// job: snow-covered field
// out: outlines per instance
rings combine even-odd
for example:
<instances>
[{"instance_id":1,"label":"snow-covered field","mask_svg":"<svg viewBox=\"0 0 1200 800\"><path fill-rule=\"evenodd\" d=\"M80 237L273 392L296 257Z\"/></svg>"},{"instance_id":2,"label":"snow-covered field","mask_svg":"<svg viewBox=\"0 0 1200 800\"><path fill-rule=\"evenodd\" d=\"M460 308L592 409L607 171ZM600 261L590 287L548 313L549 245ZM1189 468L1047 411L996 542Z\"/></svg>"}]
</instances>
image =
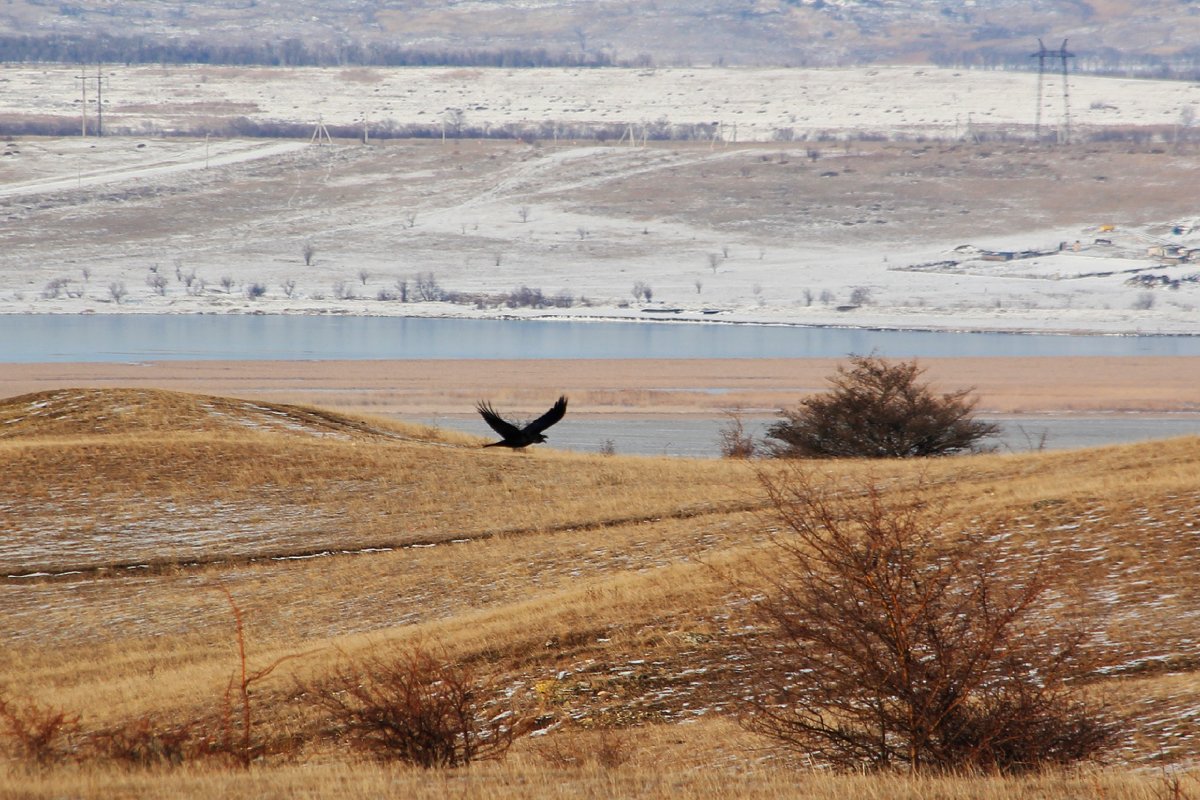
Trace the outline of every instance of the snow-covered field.
<instances>
[{"instance_id":1,"label":"snow-covered field","mask_svg":"<svg viewBox=\"0 0 1200 800\"><path fill-rule=\"evenodd\" d=\"M115 67L105 95L105 125L157 131L223 112L279 121L444 120L448 109L461 109L464 125L615 123L719 124L725 141L630 145L552 139L533 142L455 139L311 145L303 141L162 138L157 135L7 141L0 162L0 313L312 313L678 319L906 328L1200 334L1200 255L1175 263L1162 257L1200 249L1197 159L1181 122L1200 100L1200 86L1073 76L1073 130L1107 126L1155 131L1146 144L1034 145L1026 139L1034 118L1035 75L906 68L843 70L290 70ZM78 112L71 68L1 68L0 115L60 116ZM540 292L557 306L514 309L500 299L523 286ZM832 132L887 132L906 141L866 142L815 137ZM419 275L456 302L419 300ZM784 127L807 141L771 141ZM1048 103L1042 124L1057 125L1057 106ZM989 251L1039 254L1005 260ZM1009 126L1013 140L995 140Z\"/></svg>"}]
</instances>

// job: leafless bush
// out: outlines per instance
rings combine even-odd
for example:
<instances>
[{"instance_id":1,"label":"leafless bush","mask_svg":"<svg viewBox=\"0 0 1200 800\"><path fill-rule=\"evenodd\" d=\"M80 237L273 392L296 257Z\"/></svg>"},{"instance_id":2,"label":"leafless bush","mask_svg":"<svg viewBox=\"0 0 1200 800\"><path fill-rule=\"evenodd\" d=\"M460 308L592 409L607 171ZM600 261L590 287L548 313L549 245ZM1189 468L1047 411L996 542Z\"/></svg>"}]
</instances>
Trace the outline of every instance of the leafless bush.
<instances>
[{"instance_id":1,"label":"leafless bush","mask_svg":"<svg viewBox=\"0 0 1200 800\"><path fill-rule=\"evenodd\" d=\"M355 746L382 760L399 761L427 768L463 766L473 761L502 758L513 741L531 726L513 707L503 708L501 685L479 677L468 667L437 657L425 648L415 646L384 655L375 655L356 662L348 660L320 682L304 689L331 717L338 734L345 735Z\"/></svg>"},{"instance_id":2,"label":"leafless bush","mask_svg":"<svg viewBox=\"0 0 1200 800\"><path fill-rule=\"evenodd\" d=\"M707 258L708 264L713 274L716 274L718 268L721 262L721 255L717 253L708 253Z\"/></svg>"},{"instance_id":3,"label":"leafless bush","mask_svg":"<svg viewBox=\"0 0 1200 800\"><path fill-rule=\"evenodd\" d=\"M849 298L849 304L857 306L868 305L872 303L872 293L869 287L857 286L852 289Z\"/></svg>"},{"instance_id":4,"label":"leafless bush","mask_svg":"<svg viewBox=\"0 0 1200 800\"><path fill-rule=\"evenodd\" d=\"M606 439L600 446L598 450L599 454L607 456L611 456L616 455L617 449L613 439Z\"/></svg>"},{"instance_id":5,"label":"leafless bush","mask_svg":"<svg viewBox=\"0 0 1200 800\"><path fill-rule=\"evenodd\" d=\"M417 301L439 301L444 299L445 292L439 284L433 272L421 272L416 275L414 281L414 293Z\"/></svg>"},{"instance_id":6,"label":"leafless bush","mask_svg":"<svg viewBox=\"0 0 1200 800\"><path fill-rule=\"evenodd\" d=\"M627 763L633 755L631 746L622 731L608 727L591 730L567 729L546 737L534 749L552 768L567 769L592 766L608 769L613 769Z\"/></svg>"},{"instance_id":7,"label":"leafless bush","mask_svg":"<svg viewBox=\"0 0 1200 800\"><path fill-rule=\"evenodd\" d=\"M397 279L395 284L400 302L408 302L409 298L409 294L408 281L405 279Z\"/></svg>"},{"instance_id":8,"label":"leafless bush","mask_svg":"<svg viewBox=\"0 0 1200 800\"><path fill-rule=\"evenodd\" d=\"M376 300L383 302L393 302L399 299L399 295L395 292L388 289L379 289L376 295Z\"/></svg>"},{"instance_id":9,"label":"leafless bush","mask_svg":"<svg viewBox=\"0 0 1200 800\"><path fill-rule=\"evenodd\" d=\"M248 284L245 289L247 297L252 300L260 298L266 295L267 291L266 285L261 283L253 282Z\"/></svg>"},{"instance_id":10,"label":"leafless bush","mask_svg":"<svg viewBox=\"0 0 1200 800\"><path fill-rule=\"evenodd\" d=\"M166 277L156 271L151 271L147 276L146 283L156 294L164 297L168 281Z\"/></svg>"},{"instance_id":11,"label":"leafless bush","mask_svg":"<svg viewBox=\"0 0 1200 800\"><path fill-rule=\"evenodd\" d=\"M88 743L90 752L97 757L136 766L178 765L200 754L203 749L198 740L196 726L192 724L169 725L150 717L141 717L89 734Z\"/></svg>"},{"instance_id":12,"label":"leafless bush","mask_svg":"<svg viewBox=\"0 0 1200 800\"><path fill-rule=\"evenodd\" d=\"M550 302L554 307L561 308L569 308L573 306L575 301L574 295L568 289L562 289L551 298Z\"/></svg>"},{"instance_id":13,"label":"leafless bush","mask_svg":"<svg viewBox=\"0 0 1200 800\"><path fill-rule=\"evenodd\" d=\"M290 299L294 296L296 285L295 280L291 279L287 279L281 283L281 289L286 297Z\"/></svg>"},{"instance_id":14,"label":"leafless bush","mask_svg":"<svg viewBox=\"0 0 1200 800\"><path fill-rule=\"evenodd\" d=\"M1155 295L1151 292L1141 292L1135 299L1130 308L1136 310L1151 310L1155 304L1156 300Z\"/></svg>"},{"instance_id":15,"label":"leafless bush","mask_svg":"<svg viewBox=\"0 0 1200 800\"><path fill-rule=\"evenodd\" d=\"M511 308L525 307L536 308L541 308L547 305L547 301L541 289L537 288L532 289L523 285L511 291L505 301L506 305Z\"/></svg>"},{"instance_id":16,"label":"leafless bush","mask_svg":"<svg viewBox=\"0 0 1200 800\"><path fill-rule=\"evenodd\" d=\"M653 290L646 282L640 281L636 281L633 286L632 290L632 294L635 299L640 299L650 303L653 295Z\"/></svg>"},{"instance_id":17,"label":"leafless bush","mask_svg":"<svg viewBox=\"0 0 1200 800\"><path fill-rule=\"evenodd\" d=\"M820 292L819 299L822 304L828 305L832 303L837 299L835 295L832 291L825 289Z\"/></svg>"},{"instance_id":18,"label":"leafless bush","mask_svg":"<svg viewBox=\"0 0 1200 800\"><path fill-rule=\"evenodd\" d=\"M367 282L371 276L370 272L366 269L361 269L356 273L359 279L361 284L365 286Z\"/></svg>"},{"instance_id":19,"label":"leafless bush","mask_svg":"<svg viewBox=\"0 0 1200 800\"><path fill-rule=\"evenodd\" d=\"M856 485L830 485L797 468L779 477L762 476L762 483L786 532L773 541L772 567L752 589L755 618L778 635L778 645L753 654L754 672L747 698L749 726L821 762L843 769L900 767L912 770L993 770L1017 772L1087 759L1116 741L1117 727L1101 708L1081 701L1073 682L1098 666L1087 656L1084 633L1046 620L1045 607L1056 572L1049 564L1007 558L994 535L952 530L931 486L888 496L870 479Z\"/></svg>"},{"instance_id":20,"label":"leafless bush","mask_svg":"<svg viewBox=\"0 0 1200 800\"><path fill-rule=\"evenodd\" d=\"M224 275L220 277L219 282L227 294L231 292L232 287L235 282L232 276L228 275Z\"/></svg>"},{"instance_id":21,"label":"leafless bush","mask_svg":"<svg viewBox=\"0 0 1200 800\"><path fill-rule=\"evenodd\" d=\"M4 735L4 741L15 757L30 764L41 767L70 760L77 755L77 738L80 731L80 717L61 709L32 703L19 705L0 696L0 730Z\"/></svg>"},{"instance_id":22,"label":"leafless bush","mask_svg":"<svg viewBox=\"0 0 1200 800\"><path fill-rule=\"evenodd\" d=\"M111 282L108 287L110 296L113 301L114 302L119 305L127 295L127 290L123 282Z\"/></svg>"},{"instance_id":23,"label":"leafless bush","mask_svg":"<svg viewBox=\"0 0 1200 800\"><path fill-rule=\"evenodd\" d=\"M726 458L747 459L751 458L755 455L756 446L752 436L746 432L742 415L740 409L735 409L723 412L728 421L719 429L719 448L722 456Z\"/></svg>"},{"instance_id":24,"label":"leafless bush","mask_svg":"<svg viewBox=\"0 0 1200 800\"><path fill-rule=\"evenodd\" d=\"M531 212L530 207L526 205L523 205L518 208L517 212L518 216L522 223L524 223L528 221Z\"/></svg>"},{"instance_id":25,"label":"leafless bush","mask_svg":"<svg viewBox=\"0 0 1200 800\"><path fill-rule=\"evenodd\" d=\"M938 456L978 449L978 442L999 432L999 426L973 419L976 401L968 398L970 389L938 395L918 380L924 372L915 361L893 363L871 356L851 357L851 368L840 367L830 379L833 391L804 399L796 409L780 411L783 418L767 428L772 454L778 457L823 458L838 457L896 458Z\"/></svg>"},{"instance_id":26,"label":"leafless bush","mask_svg":"<svg viewBox=\"0 0 1200 800\"><path fill-rule=\"evenodd\" d=\"M306 242L302 245L301 252L305 266L311 266L315 255L317 251L315 245L310 242Z\"/></svg>"},{"instance_id":27,"label":"leafless bush","mask_svg":"<svg viewBox=\"0 0 1200 800\"><path fill-rule=\"evenodd\" d=\"M71 293L69 289L70 283L69 279L63 278L56 278L49 281L42 290L42 299L57 299L65 289L69 297Z\"/></svg>"}]
</instances>

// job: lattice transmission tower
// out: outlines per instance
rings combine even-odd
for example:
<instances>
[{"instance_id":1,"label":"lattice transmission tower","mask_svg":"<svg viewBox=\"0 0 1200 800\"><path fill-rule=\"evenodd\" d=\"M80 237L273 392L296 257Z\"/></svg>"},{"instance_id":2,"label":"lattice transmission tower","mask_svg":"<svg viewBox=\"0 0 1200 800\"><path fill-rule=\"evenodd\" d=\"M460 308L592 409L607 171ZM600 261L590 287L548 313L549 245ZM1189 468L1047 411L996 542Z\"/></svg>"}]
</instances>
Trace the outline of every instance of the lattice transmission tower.
<instances>
[{"instance_id":1,"label":"lattice transmission tower","mask_svg":"<svg viewBox=\"0 0 1200 800\"><path fill-rule=\"evenodd\" d=\"M1070 143L1070 99L1069 94L1068 59L1075 55L1067 51L1067 39L1063 40L1059 50L1048 50L1039 37L1039 51L1030 55L1038 60L1037 103L1035 122L1035 139L1040 141L1045 90L1046 84L1050 79L1047 74L1047 61L1058 61L1061 69L1061 83L1063 110L1058 132L1058 141L1063 144Z\"/></svg>"}]
</instances>

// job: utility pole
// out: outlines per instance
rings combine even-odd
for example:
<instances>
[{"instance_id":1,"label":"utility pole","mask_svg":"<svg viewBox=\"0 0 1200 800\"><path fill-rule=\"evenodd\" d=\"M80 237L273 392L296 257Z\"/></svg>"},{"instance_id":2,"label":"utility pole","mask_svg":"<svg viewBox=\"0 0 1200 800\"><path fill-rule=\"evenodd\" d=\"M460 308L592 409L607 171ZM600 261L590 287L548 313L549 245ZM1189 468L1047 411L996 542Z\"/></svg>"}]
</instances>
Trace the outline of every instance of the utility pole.
<instances>
[{"instance_id":1,"label":"utility pole","mask_svg":"<svg viewBox=\"0 0 1200 800\"><path fill-rule=\"evenodd\" d=\"M103 137L102 118L102 86L103 80L101 72L101 66L98 62L96 75L97 89L97 137Z\"/></svg>"},{"instance_id":2,"label":"utility pole","mask_svg":"<svg viewBox=\"0 0 1200 800\"><path fill-rule=\"evenodd\" d=\"M81 65L79 78L81 82L81 137L87 137L87 99L86 86L88 77L84 71L83 65Z\"/></svg>"},{"instance_id":3,"label":"utility pole","mask_svg":"<svg viewBox=\"0 0 1200 800\"><path fill-rule=\"evenodd\" d=\"M87 113L87 85L89 81L96 81L97 122L95 132L96 136L103 136L103 96L103 83L102 64L97 64L96 76L92 77L87 74L85 65L80 64L80 73L77 77L81 83L81 136L85 138L88 134Z\"/></svg>"}]
</instances>

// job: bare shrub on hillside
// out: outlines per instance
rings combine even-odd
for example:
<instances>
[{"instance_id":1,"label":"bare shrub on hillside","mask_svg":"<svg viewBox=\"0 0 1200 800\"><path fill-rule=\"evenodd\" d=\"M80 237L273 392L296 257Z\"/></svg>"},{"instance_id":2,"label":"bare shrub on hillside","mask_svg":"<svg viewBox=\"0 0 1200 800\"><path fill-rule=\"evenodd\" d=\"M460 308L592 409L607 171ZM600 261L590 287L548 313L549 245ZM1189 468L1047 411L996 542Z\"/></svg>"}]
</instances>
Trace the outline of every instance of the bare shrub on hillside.
<instances>
[{"instance_id":1,"label":"bare shrub on hillside","mask_svg":"<svg viewBox=\"0 0 1200 800\"><path fill-rule=\"evenodd\" d=\"M542 740L534 751L552 767L558 769L570 769L590 766L605 769L614 769L628 762L634 754L627 736L622 731L609 727L603 727L591 730L582 730L575 728L561 730Z\"/></svg>"},{"instance_id":2,"label":"bare shrub on hillside","mask_svg":"<svg viewBox=\"0 0 1200 800\"><path fill-rule=\"evenodd\" d=\"M511 291L505 300L505 304L510 308L528 307L533 308L541 308L547 306L548 302L541 288L533 288L523 285Z\"/></svg>"},{"instance_id":3,"label":"bare shrub on hillside","mask_svg":"<svg viewBox=\"0 0 1200 800\"><path fill-rule=\"evenodd\" d=\"M46 283L41 295L43 299L57 299L65 289L69 297L71 295L69 279L63 278L55 278Z\"/></svg>"},{"instance_id":4,"label":"bare shrub on hillside","mask_svg":"<svg viewBox=\"0 0 1200 800\"><path fill-rule=\"evenodd\" d=\"M167 277L155 271L151 271L147 276L146 283L155 293L161 296L165 296L166 289L168 282Z\"/></svg>"},{"instance_id":5,"label":"bare shrub on hillside","mask_svg":"<svg viewBox=\"0 0 1200 800\"><path fill-rule=\"evenodd\" d=\"M317 251L315 245L310 242L305 242L301 248L301 252L305 266L311 266L315 255Z\"/></svg>"},{"instance_id":6,"label":"bare shrub on hillside","mask_svg":"<svg viewBox=\"0 0 1200 800\"><path fill-rule=\"evenodd\" d=\"M125 284L122 282L113 282L109 284L109 294L113 302L119 305L128 294Z\"/></svg>"},{"instance_id":7,"label":"bare shrub on hillside","mask_svg":"<svg viewBox=\"0 0 1200 800\"><path fill-rule=\"evenodd\" d=\"M568 289L562 289L553 296L550 301L551 305L558 308L569 308L573 306L575 302L574 296Z\"/></svg>"},{"instance_id":8,"label":"bare shrub on hillside","mask_svg":"<svg viewBox=\"0 0 1200 800\"><path fill-rule=\"evenodd\" d=\"M1135 299L1131 305L1132 310L1151 310L1155 304L1156 298L1152 292L1141 292Z\"/></svg>"},{"instance_id":9,"label":"bare shrub on hillside","mask_svg":"<svg viewBox=\"0 0 1200 800\"><path fill-rule=\"evenodd\" d=\"M305 692L331 717L336 733L348 738L356 747L384 761L398 761L426 768L463 766L474 761L502 758L516 738L529 730L532 724L513 706L504 707L502 684L479 676L469 667L440 658L421 646L414 646L386 654L367 657L357 661L346 660L340 667L312 686L305 687Z\"/></svg>"},{"instance_id":10,"label":"bare shrub on hillside","mask_svg":"<svg viewBox=\"0 0 1200 800\"><path fill-rule=\"evenodd\" d=\"M439 284L433 272L419 272L414 278L413 293L417 301L439 301L444 299L445 293Z\"/></svg>"},{"instance_id":11,"label":"bare shrub on hillside","mask_svg":"<svg viewBox=\"0 0 1200 800\"><path fill-rule=\"evenodd\" d=\"M286 297L290 299L294 296L296 285L296 281L293 279L286 279L281 284L281 289Z\"/></svg>"},{"instance_id":12,"label":"bare shrub on hillside","mask_svg":"<svg viewBox=\"0 0 1200 800\"><path fill-rule=\"evenodd\" d=\"M338 300L351 300L355 299L355 295L352 286L345 281L339 280L334 282L332 289L334 297Z\"/></svg>"},{"instance_id":13,"label":"bare shrub on hillside","mask_svg":"<svg viewBox=\"0 0 1200 800\"><path fill-rule=\"evenodd\" d=\"M869 287L857 286L852 289L849 298L849 304L857 306L868 305L872 303L872 293Z\"/></svg>"},{"instance_id":14,"label":"bare shrub on hillside","mask_svg":"<svg viewBox=\"0 0 1200 800\"><path fill-rule=\"evenodd\" d=\"M170 725L150 717L144 716L89 734L89 749L94 756L134 766L179 765L200 754L195 723Z\"/></svg>"},{"instance_id":15,"label":"bare shrub on hillside","mask_svg":"<svg viewBox=\"0 0 1200 800\"><path fill-rule=\"evenodd\" d=\"M760 478L784 532L773 539L772 568L759 570L757 585L748 590L755 619L778 635L777 645L757 648L747 699L749 727L826 764L842 769L975 770L1019 772L1088 759L1116 741L1118 728L1101 707L1081 700L1076 681L1099 666L1085 651L1085 633L1047 619L1048 595L1058 573L1048 562L1012 560L990 532L952 530L930 484L889 496L871 479L850 486L818 481L811 473L794 468L777 477Z\"/></svg>"},{"instance_id":16,"label":"bare shrub on hillside","mask_svg":"<svg viewBox=\"0 0 1200 800\"><path fill-rule=\"evenodd\" d=\"M771 453L778 457L820 458L843 457L894 458L938 456L979 449L978 442L997 433L999 426L973 419L976 401L969 398L970 389L938 395L918 380L924 372L915 361L894 363L872 356L851 357L851 368L839 367L837 373L829 378L833 391L804 399L796 409L782 409L782 419L768 427Z\"/></svg>"},{"instance_id":17,"label":"bare shrub on hillside","mask_svg":"<svg viewBox=\"0 0 1200 800\"><path fill-rule=\"evenodd\" d=\"M3 740L11 754L18 759L38 767L44 767L76 758L78 748L76 740L80 731L80 717L58 708L31 703L21 705L0 696L0 730L3 734Z\"/></svg>"},{"instance_id":18,"label":"bare shrub on hillside","mask_svg":"<svg viewBox=\"0 0 1200 800\"><path fill-rule=\"evenodd\" d=\"M718 433L718 444L721 455L726 458L745 459L751 458L755 455L756 445L752 436L746 432L743 418L740 408L723 412L727 420Z\"/></svg>"}]
</instances>

